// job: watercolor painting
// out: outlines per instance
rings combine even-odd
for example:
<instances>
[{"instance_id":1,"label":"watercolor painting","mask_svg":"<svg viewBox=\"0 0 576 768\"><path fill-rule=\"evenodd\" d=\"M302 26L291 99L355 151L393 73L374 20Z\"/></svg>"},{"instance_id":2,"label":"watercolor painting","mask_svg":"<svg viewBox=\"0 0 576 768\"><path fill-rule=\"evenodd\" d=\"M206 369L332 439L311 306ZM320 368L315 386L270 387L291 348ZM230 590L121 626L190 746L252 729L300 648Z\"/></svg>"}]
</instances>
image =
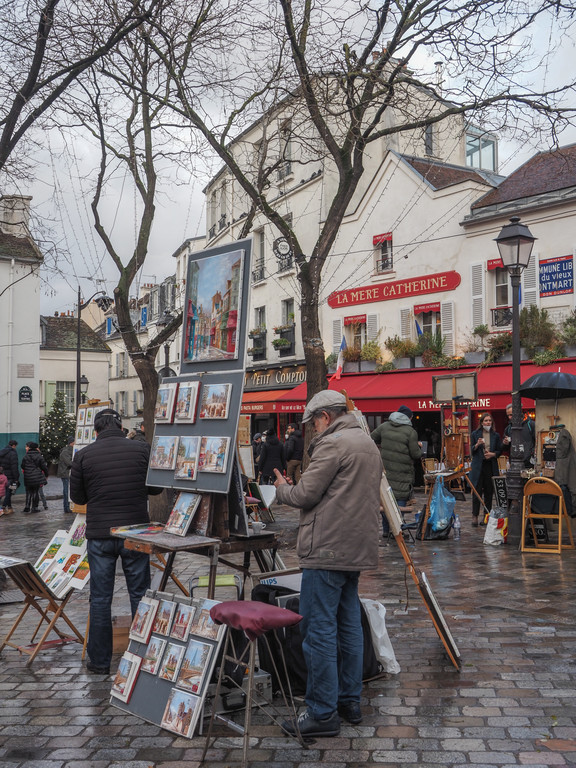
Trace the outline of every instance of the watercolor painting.
<instances>
[{"instance_id":1,"label":"watercolor painting","mask_svg":"<svg viewBox=\"0 0 576 768\"><path fill-rule=\"evenodd\" d=\"M193 382L180 382L176 399L174 418L174 423L194 423L196 419L196 415L199 389L200 384L197 380Z\"/></svg>"},{"instance_id":2,"label":"watercolor painting","mask_svg":"<svg viewBox=\"0 0 576 768\"><path fill-rule=\"evenodd\" d=\"M168 642L164 655L161 666L159 670L158 677L173 682L176 680L183 655L185 650L185 646L170 642Z\"/></svg>"},{"instance_id":3,"label":"watercolor painting","mask_svg":"<svg viewBox=\"0 0 576 768\"><path fill-rule=\"evenodd\" d=\"M168 635L170 631L173 617L176 609L176 603L170 600L160 600L152 630L155 633L164 635Z\"/></svg>"},{"instance_id":4,"label":"watercolor painting","mask_svg":"<svg viewBox=\"0 0 576 768\"><path fill-rule=\"evenodd\" d=\"M227 464L230 438L226 437L203 437L201 442L198 469L200 472L225 473Z\"/></svg>"},{"instance_id":5,"label":"watercolor painting","mask_svg":"<svg viewBox=\"0 0 576 768\"><path fill-rule=\"evenodd\" d=\"M157 673L167 640L160 638L152 637L149 642L143 659L142 670L154 675Z\"/></svg>"},{"instance_id":6,"label":"watercolor painting","mask_svg":"<svg viewBox=\"0 0 576 768\"><path fill-rule=\"evenodd\" d=\"M157 397L154 414L154 418L155 422L166 422L171 423L173 418L175 400L178 387L178 383L170 383L168 384L161 384L158 389Z\"/></svg>"},{"instance_id":7,"label":"watercolor painting","mask_svg":"<svg viewBox=\"0 0 576 768\"><path fill-rule=\"evenodd\" d=\"M174 688L171 693L162 719L161 727L181 735L188 737L192 736L200 710L200 698L181 690Z\"/></svg>"},{"instance_id":8,"label":"watercolor painting","mask_svg":"<svg viewBox=\"0 0 576 768\"><path fill-rule=\"evenodd\" d=\"M142 642L148 642L158 607L159 601L147 597L143 597L139 604L131 624L129 635L130 639Z\"/></svg>"},{"instance_id":9,"label":"watercolor painting","mask_svg":"<svg viewBox=\"0 0 576 768\"><path fill-rule=\"evenodd\" d=\"M170 470L174 470L177 457L177 451L179 439L177 436L154 436L151 451L149 465L151 469Z\"/></svg>"},{"instance_id":10,"label":"watercolor painting","mask_svg":"<svg viewBox=\"0 0 576 768\"><path fill-rule=\"evenodd\" d=\"M140 669L140 667L142 661L141 657L127 651L125 652L120 661L119 666L112 685L111 695L128 704Z\"/></svg>"},{"instance_id":11,"label":"watercolor painting","mask_svg":"<svg viewBox=\"0 0 576 768\"><path fill-rule=\"evenodd\" d=\"M190 639L183 657L178 676L176 685L192 693L200 693L205 678L207 674L210 657L214 646L194 639Z\"/></svg>"},{"instance_id":12,"label":"watercolor painting","mask_svg":"<svg viewBox=\"0 0 576 768\"><path fill-rule=\"evenodd\" d=\"M175 472L174 475L175 479L179 479L192 480L196 479L200 446L200 436L181 436L178 447Z\"/></svg>"},{"instance_id":13,"label":"watercolor painting","mask_svg":"<svg viewBox=\"0 0 576 768\"><path fill-rule=\"evenodd\" d=\"M225 632L225 626L216 624L212 619L210 615L210 609L214 606L218 604L218 601L207 599L203 599L200 603L195 613L193 621L190 626L189 631L190 635L199 635L207 639L216 640Z\"/></svg>"},{"instance_id":14,"label":"watercolor painting","mask_svg":"<svg viewBox=\"0 0 576 768\"><path fill-rule=\"evenodd\" d=\"M202 392L202 399L199 415L201 419L227 419L229 415L229 405L232 386L229 382L220 384L204 384Z\"/></svg>"},{"instance_id":15,"label":"watercolor painting","mask_svg":"<svg viewBox=\"0 0 576 768\"><path fill-rule=\"evenodd\" d=\"M189 528L195 513L201 501L201 495L195 493L183 492L178 495L178 497L164 529L165 532L181 536L185 536Z\"/></svg>"},{"instance_id":16,"label":"watercolor painting","mask_svg":"<svg viewBox=\"0 0 576 768\"><path fill-rule=\"evenodd\" d=\"M184 641L188 638L189 626L192 621L196 607L188 604L178 603L176 613L171 630L170 635L172 638Z\"/></svg>"}]
</instances>

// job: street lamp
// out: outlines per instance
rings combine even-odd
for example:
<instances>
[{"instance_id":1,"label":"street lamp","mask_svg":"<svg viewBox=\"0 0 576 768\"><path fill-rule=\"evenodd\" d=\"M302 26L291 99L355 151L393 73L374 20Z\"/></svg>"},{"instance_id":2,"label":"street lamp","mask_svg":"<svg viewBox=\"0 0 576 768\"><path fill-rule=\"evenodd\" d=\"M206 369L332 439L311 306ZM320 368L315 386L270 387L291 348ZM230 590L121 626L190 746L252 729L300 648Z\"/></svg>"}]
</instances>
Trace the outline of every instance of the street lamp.
<instances>
[{"instance_id":1,"label":"street lamp","mask_svg":"<svg viewBox=\"0 0 576 768\"><path fill-rule=\"evenodd\" d=\"M158 371L158 377L161 382L163 378L175 376L176 372L170 367L170 349L171 345L169 339L164 345L164 354L165 358L164 363L164 367ZM163 314L156 323L157 327L166 327L174 318L170 310L164 310Z\"/></svg>"},{"instance_id":2,"label":"street lamp","mask_svg":"<svg viewBox=\"0 0 576 768\"><path fill-rule=\"evenodd\" d=\"M81 289L78 285L77 304L77 336L76 359L76 384L75 403L77 408L81 401L82 385L82 378L88 385L88 380L81 375L81 313L96 296L101 296L97 301L99 308L105 312L114 301L106 295L105 291L97 291L86 301L82 303L81 296ZM87 389L83 391L86 393Z\"/></svg>"},{"instance_id":3,"label":"street lamp","mask_svg":"<svg viewBox=\"0 0 576 768\"><path fill-rule=\"evenodd\" d=\"M86 396L87 391L88 393L89 381L83 373L80 379L81 398L81 402L85 404Z\"/></svg>"},{"instance_id":4,"label":"street lamp","mask_svg":"<svg viewBox=\"0 0 576 768\"><path fill-rule=\"evenodd\" d=\"M519 317L519 291L521 274L528 265L535 240L527 226L519 223L521 218L513 216L508 224L504 225L496 240L503 264L510 276L512 288L512 405L511 440L510 455L510 467L506 476L507 492L509 503L509 540L513 543L520 543L520 500L523 494L523 485L521 475L524 465L522 434L522 414L520 389L520 340Z\"/></svg>"}]
</instances>

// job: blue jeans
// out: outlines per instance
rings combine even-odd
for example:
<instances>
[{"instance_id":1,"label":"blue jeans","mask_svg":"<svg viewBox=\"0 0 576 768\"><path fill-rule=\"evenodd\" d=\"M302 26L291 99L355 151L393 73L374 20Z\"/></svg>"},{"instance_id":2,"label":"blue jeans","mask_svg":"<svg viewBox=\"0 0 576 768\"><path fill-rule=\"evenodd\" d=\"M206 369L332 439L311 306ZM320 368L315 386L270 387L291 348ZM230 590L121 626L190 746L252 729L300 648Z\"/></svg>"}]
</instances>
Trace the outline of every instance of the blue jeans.
<instances>
[{"instance_id":1,"label":"blue jeans","mask_svg":"<svg viewBox=\"0 0 576 768\"><path fill-rule=\"evenodd\" d=\"M337 571L314 569L303 569L299 608L303 618L301 625L303 641L302 647L308 671L306 701L310 717L321 720L336 713L338 703L359 702L362 688L363 645L358 585L359 572L354 571Z\"/></svg>"},{"instance_id":2,"label":"blue jeans","mask_svg":"<svg viewBox=\"0 0 576 768\"><path fill-rule=\"evenodd\" d=\"M132 617L134 616L141 598L149 588L151 581L150 574L149 555L124 548L122 539L88 539L87 548L90 573L90 621L87 651L91 662L97 667L108 668L111 662L113 642L111 609L114 590L116 562L120 556L130 599Z\"/></svg>"},{"instance_id":3,"label":"blue jeans","mask_svg":"<svg viewBox=\"0 0 576 768\"><path fill-rule=\"evenodd\" d=\"M63 497L63 504L64 512L66 513L70 512L69 491L69 478L64 477L60 479L62 480Z\"/></svg>"}]
</instances>

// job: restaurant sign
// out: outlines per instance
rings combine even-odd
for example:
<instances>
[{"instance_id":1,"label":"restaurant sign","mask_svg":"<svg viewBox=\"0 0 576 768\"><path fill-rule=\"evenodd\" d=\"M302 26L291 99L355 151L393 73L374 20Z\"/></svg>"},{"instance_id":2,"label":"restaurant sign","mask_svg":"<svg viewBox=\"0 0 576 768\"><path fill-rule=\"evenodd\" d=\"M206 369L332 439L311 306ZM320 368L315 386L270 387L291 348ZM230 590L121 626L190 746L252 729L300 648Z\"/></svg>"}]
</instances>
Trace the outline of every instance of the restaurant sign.
<instances>
[{"instance_id":1,"label":"restaurant sign","mask_svg":"<svg viewBox=\"0 0 576 768\"><path fill-rule=\"evenodd\" d=\"M542 297L573 293L573 259L572 255L569 255L561 257L553 258L540 261L539 266L540 292L540 297Z\"/></svg>"},{"instance_id":2,"label":"restaurant sign","mask_svg":"<svg viewBox=\"0 0 576 768\"><path fill-rule=\"evenodd\" d=\"M460 286L461 276L457 271L449 271L425 276L420 276L412 278L376 284L368 286L333 292L328 299L328 303L331 308L385 301L413 296L453 290Z\"/></svg>"},{"instance_id":3,"label":"restaurant sign","mask_svg":"<svg viewBox=\"0 0 576 768\"><path fill-rule=\"evenodd\" d=\"M244 383L244 391L266 390L277 389L285 389L292 388L306 381L307 370L305 365L297 365L295 366L289 366L250 371L246 371Z\"/></svg>"}]
</instances>

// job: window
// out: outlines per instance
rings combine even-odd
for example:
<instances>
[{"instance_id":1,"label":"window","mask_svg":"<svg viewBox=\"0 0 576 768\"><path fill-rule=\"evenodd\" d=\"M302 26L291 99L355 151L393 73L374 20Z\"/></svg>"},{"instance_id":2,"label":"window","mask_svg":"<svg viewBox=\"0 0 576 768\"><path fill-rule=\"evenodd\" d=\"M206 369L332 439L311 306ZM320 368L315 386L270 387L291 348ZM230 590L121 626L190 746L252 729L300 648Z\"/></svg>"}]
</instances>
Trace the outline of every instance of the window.
<instances>
[{"instance_id":1,"label":"window","mask_svg":"<svg viewBox=\"0 0 576 768\"><path fill-rule=\"evenodd\" d=\"M424 312L421 316L421 329L423 333L428 333L434 337L439 330L440 332L441 316L439 312Z\"/></svg>"},{"instance_id":2,"label":"window","mask_svg":"<svg viewBox=\"0 0 576 768\"><path fill-rule=\"evenodd\" d=\"M266 243L264 230L260 230L255 233L255 250L254 267L252 271L252 281L257 282L264 279L265 249Z\"/></svg>"},{"instance_id":3,"label":"window","mask_svg":"<svg viewBox=\"0 0 576 768\"><path fill-rule=\"evenodd\" d=\"M264 306L254 308L255 318L255 328L260 328L264 329L266 326L266 307Z\"/></svg>"},{"instance_id":4,"label":"window","mask_svg":"<svg viewBox=\"0 0 576 768\"><path fill-rule=\"evenodd\" d=\"M434 125L428 125L425 129L425 134L424 138L425 144L425 155L434 155Z\"/></svg>"},{"instance_id":5,"label":"window","mask_svg":"<svg viewBox=\"0 0 576 768\"><path fill-rule=\"evenodd\" d=\"M75 381L56 381L55 392L63 392L67 413L75 413ZM47 405L47 412L53 404Z\"/></svg>"},{"instance_id":6,"label":"window","mask_svg":"<svg viewBox=\"0 0 576 768\"><path fill-rule=\"evenodd\" d=\"M278 170L278 178L282 179L288 176L292 173L292 152L291 129L291 123L288 121L283 124L280 133L280 162Z\"/></svg>"},{"instance_id":7,"label":"window","mask_svg":"<svg viewBox=\"0 0 576 768\"><path fill-rule=\"evenodd\" d=\"M218 229L220 230L224 228L227 224L226 215L226 182L223 182L220 192L220 213L218 221Z\"/></svg>"},{"instance_id":8,"label":"window","mask_svg":"<svg viewBox=\"0 0 576 768\"><path fill-rule=\"evenodd\" d=\"M294 322L294 298L289 298L291 299L282 300L282 324L287 325Z\"/></svg>"},{"instance_id":9,"label":"window","mask_svg":"<svg viewBox=\"0 0 576 768\"><path fill-rule=\"evenodd\" d=\"M393 270L393 256L392 237L389 235L389 239L385 239L378 243L376 251L376 272L380 273Z\"/></svg>"},{"instance_id":10,"label":"window","mask_svg":"<svg viewBox=\"0 0 576 768\"><path fill-rule=\"evenodd\" d=\"M481 169L497 172L497 143L495 138L470 128L466 134L466 166Z\"/></svg>"},{"instance_id":11,"label":"window","mask_svg":"<svg viewBox=\"0 0 576 768\"><path fill-rule=\"evenodd\" d=\"M509 306L509 280L508 271L504 268L498 268L494 270L495 278L495 294L496 306L500 307L505 306Z\"/></svg>"},{"instance_id":12,"label":"window","mask_svg":"<svg viewBox=\"0 0 576 768\"><path fill-rule=\"evenodd\" d=\"M350 326L352 333L352 342L350 346L356 349L361 349L367 340L366 323L356 323Z\"/></svg>"}]
</instances>

